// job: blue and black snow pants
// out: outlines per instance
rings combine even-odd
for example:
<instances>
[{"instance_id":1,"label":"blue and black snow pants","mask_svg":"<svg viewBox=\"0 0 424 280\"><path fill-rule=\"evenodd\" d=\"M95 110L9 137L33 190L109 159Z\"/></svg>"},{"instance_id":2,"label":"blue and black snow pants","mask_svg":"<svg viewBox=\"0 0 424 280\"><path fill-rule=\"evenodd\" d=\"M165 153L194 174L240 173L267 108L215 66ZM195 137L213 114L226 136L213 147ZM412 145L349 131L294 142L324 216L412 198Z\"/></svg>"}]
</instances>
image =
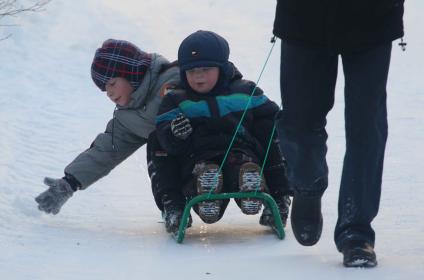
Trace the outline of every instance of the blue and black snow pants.
<instances>
[{"instance_id":1,"label":"blue and black snow pants","mask_svg":"<svg viewBox=\"0 0 424 280\"><path fill-rule=\"evenodd\" d=\"M347 240L362 240L374 245L375 233L371 226L371 222L377 214L380 200L384 154L388 130L386 100L386 88L391 52L391 42L364 51L340 54L342 61L345 80L345 128L346 146L338 204L338 218L334 238L339 251ZM328 169L326 159L327 146L326 117L334 104L335 87L338 70L338 55L329 53L327 49L314 48L282 42L281 59L281 93L283 109L278 120L278 128L281 150L287 161L288 167L288 179L295 191L295 195L312 196L321 196L328 186Z\"/></svg>"}]
</instances>

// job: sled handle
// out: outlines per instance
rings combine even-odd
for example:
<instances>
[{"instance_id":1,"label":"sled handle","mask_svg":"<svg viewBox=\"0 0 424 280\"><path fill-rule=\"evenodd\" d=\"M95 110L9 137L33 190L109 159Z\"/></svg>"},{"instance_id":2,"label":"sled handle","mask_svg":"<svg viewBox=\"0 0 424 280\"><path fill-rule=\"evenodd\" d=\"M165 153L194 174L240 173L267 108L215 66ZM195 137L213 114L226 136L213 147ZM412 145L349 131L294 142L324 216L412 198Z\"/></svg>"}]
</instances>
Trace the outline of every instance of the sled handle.
<instances>
[{"instance_id":1,"label":"sled handle","mask_svg":"<svg viewBox=\"0 0 424 280\"><path fill-rule=\"evenodd\" d=\"M185 236L185 233L190 213L191 208L196 204L203 201L212 200L218 200L234 198L249 198L262 199L267 205L271 210L274 218L276 229L275 227L275 231L279 239L284 239L285 235L284 229L278 207L275 201L269 194L261 192L237 192L233 193L228 193L210 194L206 193L201 195L196 196L189 201L186 205L183 214L179 228L178 234L176 239L178 243L182 243Z\"/></svg>"}]
</instances>

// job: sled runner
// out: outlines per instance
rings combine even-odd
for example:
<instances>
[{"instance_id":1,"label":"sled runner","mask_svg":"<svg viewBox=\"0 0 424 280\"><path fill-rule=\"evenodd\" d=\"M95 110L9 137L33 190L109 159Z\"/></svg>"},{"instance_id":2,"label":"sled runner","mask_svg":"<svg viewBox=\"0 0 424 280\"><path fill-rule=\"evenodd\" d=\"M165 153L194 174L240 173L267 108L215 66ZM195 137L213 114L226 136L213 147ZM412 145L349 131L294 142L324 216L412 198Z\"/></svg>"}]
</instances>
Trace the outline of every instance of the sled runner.
<instances>
[{"instance_id":1,"label":"sled runner","mask_svg":"<svg viewBox=\"0 0 424 280\"><path fill-rule=\"evenodd\" d=\"M269 194L261 192L236 192L234 193L205 194L196 196L187 203L184 210L179 230L174 236L177 242L181 244L184 239L187 225L191 208L196 204L203 201L210 200L218 200L234 198L249 198L262 199L267 206L271 209L274 219L275 223L275 227L273 227L273 231L277 234L278 238L282 240L285 236L284 228L282 223L280 214L276 203L272 197Z\"/></svg>"}]
</instances>

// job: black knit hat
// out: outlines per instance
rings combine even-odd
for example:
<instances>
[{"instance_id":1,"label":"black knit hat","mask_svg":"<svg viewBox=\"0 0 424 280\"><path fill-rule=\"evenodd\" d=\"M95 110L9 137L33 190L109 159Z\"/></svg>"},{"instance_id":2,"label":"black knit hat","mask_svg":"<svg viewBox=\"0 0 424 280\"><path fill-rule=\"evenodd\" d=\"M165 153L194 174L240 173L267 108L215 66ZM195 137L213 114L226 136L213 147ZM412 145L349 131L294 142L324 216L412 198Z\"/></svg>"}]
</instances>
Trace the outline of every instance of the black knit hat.
<instances>
[{"instance_id":1,"label":"black knit hat","mask_svg":"<svg viewBox=\"0 0 424 280\"><path fill-rule=\"evenodd\" d=\"M109 79L116 77L121 77L126 79L132 86L136 90L141 84L145 74L151 63L151 55L142 51L132 43L122 40L108 39L103 43L101 48L97 49L91 66L91 76L95 84L103 91L105 91L105 86Z\"/></svg>"},{"instance_id":2,"label":"black knit hat","mask_svg":"<svg viewBox=\"0 0 424 280\"><path fill-rule=\"evenodd\" d=\"M178 52L178 62L182 71L185 71L197 67L203 67L216 66L221 68L227 65L230 51L228 43L224 38L214 32L199 30L185 38L180 45Z\"/></svg>"}]
</instances>

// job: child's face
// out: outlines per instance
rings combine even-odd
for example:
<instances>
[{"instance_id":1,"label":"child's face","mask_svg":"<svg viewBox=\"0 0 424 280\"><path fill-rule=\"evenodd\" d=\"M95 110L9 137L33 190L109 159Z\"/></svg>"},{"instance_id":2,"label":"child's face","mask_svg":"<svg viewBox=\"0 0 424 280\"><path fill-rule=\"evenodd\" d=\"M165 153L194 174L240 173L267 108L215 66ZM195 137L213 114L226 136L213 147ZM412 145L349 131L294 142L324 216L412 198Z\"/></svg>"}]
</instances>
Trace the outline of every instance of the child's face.
<instances>
[{"instance_id":1,"label":"child's face","mask_svg":"<svg viewBox=\"0 0 424 280\"><path fill-rule=\"evenodd\" d=\"M124 106L128 105L131 99L131 94L134 90L130 83L124 78L120 77L110 78L109 80L106 84L106 87L105 85L107 95L111 100L114 103L119 105Z\"/></svg>"},{"instance_id":2,"label":"child's face","mask_svg":"<svg viewBox=\"0 0 424 280\"><path fill-rule=\"evenodd\" d=\"M219 76L219 67L198 67L194 68L185 71L187 80L190 87L195 91L199 93L207 93L211 91L217 83Z\"/></svg>"}]
</instances>

